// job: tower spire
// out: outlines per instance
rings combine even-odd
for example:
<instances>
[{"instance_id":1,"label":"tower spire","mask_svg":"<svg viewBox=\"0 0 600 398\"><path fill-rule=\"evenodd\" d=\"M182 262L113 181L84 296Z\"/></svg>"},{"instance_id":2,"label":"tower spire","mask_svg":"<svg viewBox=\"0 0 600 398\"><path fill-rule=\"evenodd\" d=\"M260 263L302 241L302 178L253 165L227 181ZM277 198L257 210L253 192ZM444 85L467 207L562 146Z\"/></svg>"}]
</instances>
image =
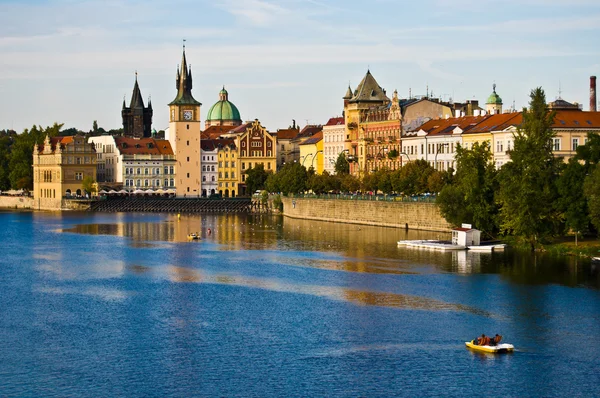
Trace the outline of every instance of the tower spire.
<instances>
[{"instance_id":1,"label":"tower spire","mask_svg":"<svg viewBox=\"0 0 600 398\"><path fill-rule=\"evenodd\" d=\"M191 93L192 87L192 74L191 65L188 67L185 50L185 39L183 39L183 47L181 63L178 67L176 83L178 92L176 97L169 105L183 104L192 105L202 105L194 99Z\"/></svg>"}]
</instances>

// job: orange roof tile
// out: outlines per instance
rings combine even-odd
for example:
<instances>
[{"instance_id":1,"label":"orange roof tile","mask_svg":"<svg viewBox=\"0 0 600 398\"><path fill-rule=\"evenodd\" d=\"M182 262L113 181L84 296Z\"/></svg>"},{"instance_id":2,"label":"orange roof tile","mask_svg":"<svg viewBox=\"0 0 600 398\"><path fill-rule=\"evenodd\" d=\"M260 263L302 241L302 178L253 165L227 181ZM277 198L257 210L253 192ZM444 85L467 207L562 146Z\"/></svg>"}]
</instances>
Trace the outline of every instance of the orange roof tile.
<instances>
[{"instance_id":1,"label":"orange roof tile","mask_svg":"<svg viewBox=\"0 0 600 398\"><path fill-rule=\"evenodd\" d=\"M211 126L201 132L201 138L204 139L214 139L236 128L236 126Z\"/></svg>"},{"instance_id":2,"label":"orange roof tile","mask_svg":"<svg viewBox=\"0 0 600 398\"><path fill-rule=\"evenodd\" d=\"M156 140L152 138L144 138L138 139L126 137L115 137L116 146L117 146L121 154L128 155L144 154L145 155L174 155L169 140Z\"/></svg>"},{"instance_id":3,"label":"orange roof tile","mask_svg":"<svg viewBox=\"0 0 600 398\"><path fill-rule=\"evenodd\" d=\"M295 128L289 128L287 129L281 129L277 131L277 132L273 134L276 135L277 139L292 139L296 137L299 133L299 130Z\"/></svg>"}]
</instances>

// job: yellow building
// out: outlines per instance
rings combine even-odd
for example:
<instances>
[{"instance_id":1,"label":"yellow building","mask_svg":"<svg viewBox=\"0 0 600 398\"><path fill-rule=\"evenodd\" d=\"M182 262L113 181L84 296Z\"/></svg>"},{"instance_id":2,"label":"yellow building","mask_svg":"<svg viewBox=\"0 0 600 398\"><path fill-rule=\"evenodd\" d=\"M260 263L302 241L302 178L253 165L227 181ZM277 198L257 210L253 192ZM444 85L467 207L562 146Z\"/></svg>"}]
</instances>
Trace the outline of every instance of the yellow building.
<instances>
[{"instance_id":1,"label":"yellow building","mask_svg":"<svg viewBox=\"0 0 600 398\"><path fill-rule=\"evenodd\" d=\"M239 195L251 195L253 192L248 192L245 183L245 171L259 164L264 166L265 171L275 173L277 165L277 145L275 137L266 130L257 119L255 121L247 123L233 130L230 134L235 134L236 145L240 153L239 158L240 167L239 176Z\"/></svg>"},{"instance_id":2,"label":"yellow building","mask_svg":"<svg viewBox=\"0 0 600 398\"><path fill-rule=\"evenodd\" d=\"M83 181L86 177L90 177L96 183L96 152L92 144L88 144L83 136L55 137L51 138L47 136L42 146L35 145L33 153L33 167L34 199L36 208L40 209L61 210L63 197L84 197L92 193L83 191Z\"/></svg>"},{"instance_id":3,"label":"yellow building","mask_svg":"<svg viewBox=\"0 0 600 398\"><path fill-rule=\"evenodd\" d=\"M317 174L322 174L324 169L324 161L323 148L324 144L323 137L323 133L322 131L315 134L300 145L300 163L308 169L313 168Z\"/></svg>"},{"instance_id":4,"label":"yellow building","mask_svg":"<svg viewBox=\"0 0 600 398\"><path fill-rule=\"evenodd\" d=\"M227 138L217 140L217 147L218 183L218 192L224 197L236 197L239 193L239 182L240 178L238 149L236 145L235 139Z\"/></svg>"},{"instance_id":5,"label":"yellow building","mask_svg":"<svg viewBox=\"0 0 600 398\"><path fill-rule=\"evenodd\" d=\"M178 90L177 96L169 105L170 112L169 133L169 140L176 157L176 191L178 197L200 197L201 177L201 134L200 111L201 103L195 100L191 94L192 86L192 79L191 68L188 69L184 48L180 69L177 74L176 82Z\"/></svg>"}]
</instances>

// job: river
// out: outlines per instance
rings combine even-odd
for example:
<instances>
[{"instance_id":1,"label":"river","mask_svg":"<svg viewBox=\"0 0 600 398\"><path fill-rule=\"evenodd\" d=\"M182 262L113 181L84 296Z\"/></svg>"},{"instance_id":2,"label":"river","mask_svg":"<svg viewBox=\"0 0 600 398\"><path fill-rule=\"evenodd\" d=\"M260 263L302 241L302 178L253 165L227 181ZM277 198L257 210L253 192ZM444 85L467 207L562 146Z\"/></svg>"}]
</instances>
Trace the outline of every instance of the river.
<instances>
[{"instance_id":1,"label":"river","mask_svg":"<svg viewBox=\"0 0 600 398\"><path fill-rule=\"evenodd\" d=\"M588 259L560 258L511 251L491 254L441 253L396 247L399 239L443 238L442 234L261 216L227 215L178 216L165 214L135 214L0 212L2 251L0 262L0 396L161 396L285 397L498 396L530 397L598 396L600 377L600 272ZM513 355L483 355L466 350L464 342L482 333L502 335L517 348ZM189 232L200 232L201 241L187 241Z\"/></svg>"}]
</instances>

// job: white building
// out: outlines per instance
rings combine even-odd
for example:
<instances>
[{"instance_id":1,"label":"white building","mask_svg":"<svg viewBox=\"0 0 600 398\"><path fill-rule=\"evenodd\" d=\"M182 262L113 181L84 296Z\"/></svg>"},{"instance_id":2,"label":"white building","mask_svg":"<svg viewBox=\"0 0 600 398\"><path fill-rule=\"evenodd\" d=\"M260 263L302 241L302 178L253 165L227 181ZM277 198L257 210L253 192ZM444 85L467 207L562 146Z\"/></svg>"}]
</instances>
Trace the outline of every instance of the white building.
<instances>
[{"instance_id":1,"label":"white building","mask_svg":"<svg viewBox=\"0 0 600 398\"><path fill-rule=\"evenodd\" d=\"M201 182L201 193L202 197L207 197L218 192L218 160L217 162L218 154L218 139L203 139L201 142L201 157L202 161Z\"/></svg>"},{"instance_id":2,"label":"white building","mask_svg":"<svg viewBox=\"0 0 600 398\"><path fill-rule=\"evenodd\" d=\"M345 135L345 121L343 117L339 117L337 118L331 118L323 128L323 140L324 170L331 174L335 174L335 164L340 153L344 151Z\"/></svg>"},{"instance_id":3,"label":"white building","mask_svg":"<svg viewBox=\"0 0 600 398\"><path fill-rule=\"evenodd\" d=\"M97 155L99 162L97 170L105 177L98 177L98 182L122 184L125 189L129 190L153 188L175 189L175 158L169 141L150 138L139 139L124 137L101 136L88 139L101 152Z\"/></svg>"},{"instance_id":4,"label":"white building","mask_svg":"<svg viewBox=\"0 0 600 398\"><path fill-rule=\"evenodd\" d=\"M95 146L97 157L97 181L101 183L121 183L123 180L123 176L119 153L116 147L115 138L110 135L102 135L104 136L92 137L87 141Z\"/></svg>"}]
</instances>

